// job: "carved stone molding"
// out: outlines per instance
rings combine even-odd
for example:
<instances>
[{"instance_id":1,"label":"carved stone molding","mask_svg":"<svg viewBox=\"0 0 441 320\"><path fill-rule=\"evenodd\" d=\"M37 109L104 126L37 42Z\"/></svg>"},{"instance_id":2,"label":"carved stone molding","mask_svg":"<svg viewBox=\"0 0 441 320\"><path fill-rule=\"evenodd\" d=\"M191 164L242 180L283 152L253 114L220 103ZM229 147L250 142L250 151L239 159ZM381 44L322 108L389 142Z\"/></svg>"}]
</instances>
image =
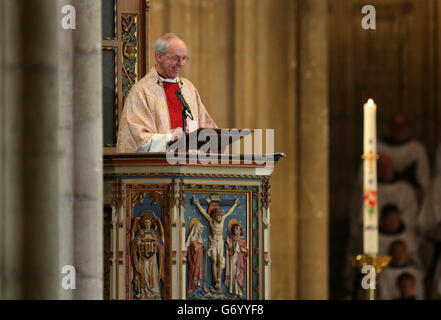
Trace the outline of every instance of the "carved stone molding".
<instances>
[{"instance_id":1,"label":"carved stone molding","mask_svg":"<svg viewBox=\"0 0 441 320\"><path fill-rule=\"evenodd\" d=\"M181 180L179 184L180 188L179 201L179 205L180 207L184 207L185 205L184 188L184 182L182 181Z\"/></svg>"},{"instance_id":2,"label":"carved stone molding","mask_svg":"<svg viewBox=\"0 0 441 320\"><path fill-rule=\"evenodd\" d=\"M120 178L117 178L113 179L112 198L112 206L117 209L119 209L122 207L123 203L124 196L123 193L124 193L121 187L121 180Z\"/></svg>"},{"instance_id":3,"label":"carved stone molding","mask_svg":"<svg viewBox=\"0 0 441 320\"><path fill-rule=\"evenodd\" d=\"M268 179L264 181L263 180L261 187L261 208L268 209L270 204L270 195L269 191L270 187L269 183L269 179Z\"/></svg>"},{"instance_id":4,"label":"carved stone molding","mask_svg":"<svg viewBox=\"0 0 441 320\"><path fill-rule=\"evenodd\" d=\"M269 176L246 175L236 174L210 174L188 173L181 173L177 174L169 173L148 173L148 177L161 177L165 176L186 177L195 177L230 178L254 179L264 180L268 180ZM144 178L141 173L105 173L104 176L105 178L116 177L137 177Z\"/></svg>"},{"instance_id":5,"label":"carved stone molding","mask_svg":"<svg viewBox=\"0 0 441 320\"><path fill-rule=\"evenodd\" d=\"M164 189L164 185L144 184L131 184L130 186L132 191L131 196L131 205L138 204L142 205L144 201L147 193L152 201L152 205L160 204L161 203ZM167 186L168 192L170 187L171 186Z\"/></svg>"},{"instance_id":6,"label":"carved stone molding","mask_svg":"<svg viewBox=\"0 0 441 320\"><path fill-rule=\"evenodd\" d=\"M177 193L177 191L175 187L175 179L173 179L172 183L169 188L169 192L171 207L175 208L178 207L179 203Z\"/></svg>"},{"instance_id":7,"label":"carved stone molding","mask_svg":"<svg viewBox=\"0 0 441 320\"><path fill-rule=\"evenodd\" d=\"M138 191L134 191L131 196L131 204L137 204L142 205L143 201L144 202L146 194L147 194L145 190L140 190Z\"/></svg>"}]
</instances>

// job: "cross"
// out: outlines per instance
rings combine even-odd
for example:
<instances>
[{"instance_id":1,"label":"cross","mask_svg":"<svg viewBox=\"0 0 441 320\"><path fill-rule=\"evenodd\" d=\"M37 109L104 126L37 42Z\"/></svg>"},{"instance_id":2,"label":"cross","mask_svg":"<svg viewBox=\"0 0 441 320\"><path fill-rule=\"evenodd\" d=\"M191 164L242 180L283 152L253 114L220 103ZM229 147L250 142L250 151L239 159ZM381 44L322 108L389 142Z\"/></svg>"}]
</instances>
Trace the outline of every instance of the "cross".
<instances>
[{"instance_id":1,"label":"cross","mask_svg":"<svg viewBox=\"0 0 441 320\"><path fill-rule=\"evenodd\" d=\"M364 154L361 156L363 160L365 160L369 161L369 173L372 174L373 172L373 161L377 161L375 160L379 159L379 155L373 153L371 149L368 153L369 154Z\"/></svg>"}]
</instances>

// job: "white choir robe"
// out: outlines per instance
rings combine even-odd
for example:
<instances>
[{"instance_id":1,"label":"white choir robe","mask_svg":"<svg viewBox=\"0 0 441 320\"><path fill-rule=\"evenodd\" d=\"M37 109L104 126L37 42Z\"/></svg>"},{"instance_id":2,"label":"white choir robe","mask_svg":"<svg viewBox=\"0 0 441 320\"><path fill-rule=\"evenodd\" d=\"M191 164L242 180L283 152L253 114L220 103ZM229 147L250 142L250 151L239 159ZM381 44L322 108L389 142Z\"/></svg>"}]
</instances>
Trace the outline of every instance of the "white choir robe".
<instances>
[{"instance_id":1,"label":"white choir robe","mask_svg":"<svg viewBox=\"0 0 441 320\"><path fill-rule=\"evenodd\" d=\"M417 264L411 264L404 267L386 267L379 275L377 280L378 290L378 300L394 300L400 298L400 292L397 283L398 278L401 274L405 273L409 273L415 277L415 293L414 295L415 299L420 300L424 299L425 296L424 291L424 286L423 273Z\"/></svg>"},{"instance_id":2,"label":"white choir robe","mask_svg":"<svg viewBox=\"0 0 441 320\"><path fill-rule=\"evenodd\" d=\"M385 234L379 231L379 250L378 255L390 255L390 246L394 241L399 240L405 242L410 257L420 266L422 266L421 258L419 251L419 243L417 238L414 232L410 230L406 227L402 232L395 234Z\"/></svg>"},{"instance_id":3,"label":"white choir robe","mask_svg":"<svg viewBox=\"0 0 441 320\"><path fill-rule=\"evenodd\" d=\"M381 217L381 211L384 206L388 204L395 205L401 212L401 219L409 231L413 231L416 235L420 227L418 223L419 211L416 192L412 186L406 181L397 181L390 183L378 183L378 200L379 220ZM363 196L361 186L358 189L358 196L354 196L353 203L353 209L351 210L350 225L350 235L351 241L359 241L363 239L358 235L361 233L363 226ZM361 246L360 244L357 248Z\"/></svg>"},{"instance_id":4,"label":"white choir robe","mask_svg":"<svg viewBox=\"0 0 441 320\"><path fill-rule=\"evenodd\" d=\"M428 207L421 213L423 213L420 218L420 223L424 232L425 233L430 232L430 230L434 228L437 224L441 223L441 176L438 176L433 179L428 197ZM438 240L441 241L441 235L439 235Z\"/></svg>"},{"instance_id":5,"label":"white choir robe","mask_svg":"<svg viewBox=\"0 0 441 320\"><path fill-rule=\"evenodd\" d=\"M430 184L430 166L426 149L422 143L414 139L411 139L407 142L399 145L391 144L381 140L378 141L377 148L377 154L386 154L392 159L394 170L400 172L409 167L412 163L417 162L416 177L422 189L423 195L427 194Z\"/></svg>"}]
</instances>

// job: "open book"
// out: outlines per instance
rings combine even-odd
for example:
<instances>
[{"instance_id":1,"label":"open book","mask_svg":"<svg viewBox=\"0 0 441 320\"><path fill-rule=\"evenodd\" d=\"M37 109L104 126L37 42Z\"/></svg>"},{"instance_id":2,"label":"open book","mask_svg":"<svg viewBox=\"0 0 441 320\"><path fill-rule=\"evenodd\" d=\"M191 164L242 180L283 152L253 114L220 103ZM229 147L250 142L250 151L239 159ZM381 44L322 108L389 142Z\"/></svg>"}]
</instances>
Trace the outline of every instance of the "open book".
<instances>
[{"instance_id":1,"label":"open book","mask_svg":"<svg viewBox=\"0 0 441 320\"><path fill-rule=\"evenodd\" d=\"M204 149L205 151L209 150L212 153L215 149L219 153L223 153L229 145L252 133L251 129L245 129L241 130L237 129L224 129L200 128L187 134L178 140L169 142L168 146L171 151L181 148L187 151Z\"/></svg>"}]
</instances>

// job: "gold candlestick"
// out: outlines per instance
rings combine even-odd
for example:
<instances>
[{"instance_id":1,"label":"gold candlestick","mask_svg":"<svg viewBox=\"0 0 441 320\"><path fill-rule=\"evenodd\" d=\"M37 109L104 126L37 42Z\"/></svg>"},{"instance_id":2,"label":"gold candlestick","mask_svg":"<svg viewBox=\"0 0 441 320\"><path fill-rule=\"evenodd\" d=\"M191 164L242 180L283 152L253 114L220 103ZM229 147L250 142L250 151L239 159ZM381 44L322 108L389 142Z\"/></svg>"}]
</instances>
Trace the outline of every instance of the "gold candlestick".
<instances>
[{"instance_id":1,"label":"gold candlestick","mask_svg":"<svg viewBox=\"0 0 441 320\"><path fill-rule=\"evenodd\" d=\"M377 277L385 267L387 267L391 259L391 256L381 256L375 255L359 254L359 255L351 257L352 263L354 267L356 267L361 272L363 268L368 265L375 268L375 283L377 281ZM376 283L373 290L370 285L368 289L365 289L366 293L365 300L376 300Z\"/></svg>"}]
</instances>

